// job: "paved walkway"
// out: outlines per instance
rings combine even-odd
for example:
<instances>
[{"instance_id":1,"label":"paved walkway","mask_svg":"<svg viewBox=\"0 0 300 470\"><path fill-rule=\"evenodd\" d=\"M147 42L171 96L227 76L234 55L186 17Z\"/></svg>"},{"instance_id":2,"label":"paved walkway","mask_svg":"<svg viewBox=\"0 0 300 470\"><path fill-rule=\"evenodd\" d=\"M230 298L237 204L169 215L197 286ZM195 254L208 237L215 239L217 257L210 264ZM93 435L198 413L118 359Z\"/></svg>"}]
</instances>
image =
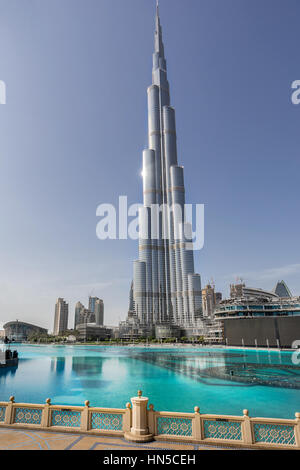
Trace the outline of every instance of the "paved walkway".
<instances>
[{"instance_id":1,"label":"paved walkway","mask_svg":"<svg viewBox=\"0 0 300 470\"><path fill-rule=\"evenodd\" d=\"M177 443L156 441L142 444L131 443L120 437L108 437L80 434L76 434L49 432L26 430L18 430L6 428L0 428L0 450L106 450L110 451L115 450L162 450L166 449L179 450L210 450L214 449L223 450L227 448L197 444Z\"/></svg>"}]
</instances>

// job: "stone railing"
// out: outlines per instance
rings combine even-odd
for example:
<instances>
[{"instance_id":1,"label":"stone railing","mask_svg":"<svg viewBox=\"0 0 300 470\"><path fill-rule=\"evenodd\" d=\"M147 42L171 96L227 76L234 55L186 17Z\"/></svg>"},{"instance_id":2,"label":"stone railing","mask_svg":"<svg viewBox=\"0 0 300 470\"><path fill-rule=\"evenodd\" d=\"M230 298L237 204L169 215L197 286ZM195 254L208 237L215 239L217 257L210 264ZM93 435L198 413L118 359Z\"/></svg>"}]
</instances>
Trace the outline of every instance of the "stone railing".
<instances>
[{"instance_id":1,"label":"stone railing","mask_svg":"<svg viewBox=\"0 0 300 470\"><path fill-rule=\"evenodd\" d=\"M10 397L10 402L0 402L0 426L27 427L34 429L41 428L49 430L53 430L77 432L95 432L103 434L123 436L125 432L130 431L131 419L131 406L129 402L126 406L126 409L100 408L90 407L87 400L84 406L51 405L51 400L47 399L45 405L41 405L18 403L14 403L14 397Z\"/></svg>"},{"instance_id":2,"label":"stone railing","mask_svg":"<svg viewBox=\"0 0 300 470\"><path fill-rule=\"evenodd\" d=\"M142 392L138 391L138 396L131 399L132 405L128 402L125 409L90 407L87 400L84 406L74 406L52 405L49 398L44 405L15 403L13 396L9 402L0 402L0 427L5 427L39 429L63 432L81 432L92 434L119 436L123 436L128 440L136 442L145 442L153 440L163 440L199 443L248 448L263 448L300 449L300 413L296 413L296 419L253 418L249 416L248 410L244 410L243 416L216 415L200 414L199 408L195 406L194 413L186 413L164 412L155 411L153 405L148 405L148 398L142 396Z\"/></svg>"}]
</instances>

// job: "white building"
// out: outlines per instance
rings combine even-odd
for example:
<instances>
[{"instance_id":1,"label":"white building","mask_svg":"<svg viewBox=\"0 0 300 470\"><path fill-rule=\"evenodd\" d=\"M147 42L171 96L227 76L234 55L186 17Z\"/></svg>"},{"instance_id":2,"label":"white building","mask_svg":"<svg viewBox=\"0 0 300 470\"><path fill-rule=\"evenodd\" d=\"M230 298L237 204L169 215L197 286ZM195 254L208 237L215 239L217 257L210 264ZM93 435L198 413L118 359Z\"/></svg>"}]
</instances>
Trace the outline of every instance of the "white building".
<instances>
[{"instance_id":1,"label":"white building","mask_svg":"<svg viewBox=\"0 0 300 470\"><path fill-rule=\"evenodd\" d=\"M58 298L58 299L55 306L54 331L54 335L57 336L61 334L67 330L68 328L68 305L63 298Z\"/></svg>"}]
</instances>

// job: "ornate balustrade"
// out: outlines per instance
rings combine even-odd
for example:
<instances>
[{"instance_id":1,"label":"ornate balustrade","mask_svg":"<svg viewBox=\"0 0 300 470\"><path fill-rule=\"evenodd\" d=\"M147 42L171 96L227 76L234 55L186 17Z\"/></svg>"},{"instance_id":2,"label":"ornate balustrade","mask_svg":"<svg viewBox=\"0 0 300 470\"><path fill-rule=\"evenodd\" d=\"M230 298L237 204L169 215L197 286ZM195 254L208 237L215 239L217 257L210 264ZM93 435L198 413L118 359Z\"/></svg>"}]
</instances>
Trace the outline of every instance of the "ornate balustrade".
<instances>
[{"instance_id":1,"label":"ornate balustrade","mask_svg":"<svg viewBox=\"0 0 300 470\"><path fill-rule=\"evenodd\" d=\"M129 402L124 409L91 408L87 400L84 407L77 406L51 405L51 400L47 399L45 405L40 405L19 403L15 403L14 397L10 397L10 402L0 402L0 426L5 426L9 425L14 427L47 428L51 430L55 430L77 432L88 432L95 433L124 435L125 432L130 430L131 420L131 406Z\"/></svg>"},{"instance_id":2,"label":"ornate balustrade","mask_svg":"<svg viewBox=\"0 0 300 470\"><path fill-rule=\"evenodd\" d=\"M7 403L0 403L0 423L3 423L5 420L6 404Z\"/></svg>"},{"instance_id":3,"label":"ornate balustrade","mask_svg":"<svg viewBox=\"0 0 300 470\"><path fill-rule=\"evenodd\" d=\"M15 403L13 396L9 402L0 402L0 427L28 428L54 430L62 432L83 432L93 434L125 436L126 439L138 442L154 440L166 440L225 445L236 447L261 448L300 449L300 413L296 413L296 419L253 418L249 416L248 410L244 410L243 416L214 415L200 414L199 408L195 406L194 413L156 412L153 405L148 405L148 399L142 396L142 392L138 391L138 397L132 398L132 406L128 402L125 409L90 407L87 400L84 406L74 406L52 405L50 399L47 399L45 405L33 404Z\"/></svg>"}]
</instances>

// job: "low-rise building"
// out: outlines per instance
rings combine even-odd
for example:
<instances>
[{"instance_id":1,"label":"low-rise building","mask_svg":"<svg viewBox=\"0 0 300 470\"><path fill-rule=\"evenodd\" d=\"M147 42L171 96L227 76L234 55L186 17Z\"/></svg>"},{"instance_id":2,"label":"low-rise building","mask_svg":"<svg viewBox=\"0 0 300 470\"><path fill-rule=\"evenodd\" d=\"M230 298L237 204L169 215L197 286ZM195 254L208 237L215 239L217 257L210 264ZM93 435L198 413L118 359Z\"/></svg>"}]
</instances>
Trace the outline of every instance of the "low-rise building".
<instances>
[{"instance_id":1,"label":"low-rise building","mask_svg":"<svg viewBox=\"0 0 300 470\"><path fill-rule=\"evenodd\" d=\"M0 329L0 339L6 338L5 337L5 330L4 329Z\"/></svg>"},{"instance_id":2,"label":"low-rise building","mask_svg":"<svg viewBox=\"0 0 300 470\"><path fill-rule=\"evenodd\" d=\"M40 335L47 335L48 330L39 326L27 323L16 320L17 321L12 321L5 324L4 327L5 336L11 341L21 342L26 341L30 338L29 337L35 334Z\"/></svg>"},{"instance_id":3,"label":"low-rise building","mask_svg":"<svg viewBox=\"0 0 300 470\"><path fill-rule=\"evenodd\" d=\"M80 341L88 341L103 340L108 339L112 337L112 330L109 328L103 326L97 325L94 323L82 323L84 324L79 324L76 329L79 333L79 335L77 339Z\"/></svg>"},{"instance_id":4,"label":"low-rise building","mask_svg":"<svg viewBox=\"0 0 300 470\"><path fill-rule=\"evenodd\" d=\"M169 323L164 324L163 323L155 325L155 338L158 339L166 339L175 338L179 339L181 336L181 330L180 326L176 325L173 325Z\"/></svg>"},{"instance_id":5,"label":"low-rise building","mask_svg":"<svg viewBox=\"0 0 300 470\"><path fill-rule=\"evenodd\" d=\"M292 347L293 342L298 339L300 328L300 297L283 298L274 293L260 289L254 288L248 288L243 284L241 290L231 289L232 298L220 302L215 311L215 319L222 322L224 342L228 345L241 346L283 347L287 348Z\"/></svg>"}]
</instances>

